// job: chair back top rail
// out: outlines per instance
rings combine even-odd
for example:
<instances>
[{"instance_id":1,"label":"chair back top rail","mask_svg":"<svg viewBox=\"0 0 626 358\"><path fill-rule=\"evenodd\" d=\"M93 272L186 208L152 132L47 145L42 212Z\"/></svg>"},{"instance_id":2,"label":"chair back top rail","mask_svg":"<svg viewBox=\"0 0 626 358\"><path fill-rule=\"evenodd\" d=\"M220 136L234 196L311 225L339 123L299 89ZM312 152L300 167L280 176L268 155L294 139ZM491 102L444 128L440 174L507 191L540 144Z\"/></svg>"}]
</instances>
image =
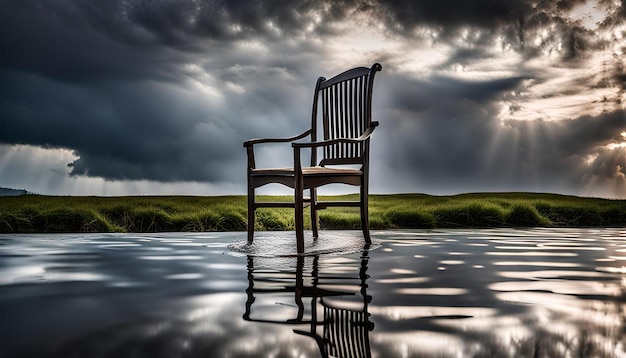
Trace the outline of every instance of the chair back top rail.
<instances>
[{"instance_id":1,"label":"chair back top rail","mask_svg":"<svg viewBox=\"0 0 626 358\"><path fill-rule=\"evenodd\" d=\"M320 90L330 87L340 82L352 79L357 77L366 76L370 73L370 69L365 67L358 67L346 71L333 77L329 79L322 78L322 82L320 84Z\"/></svg>"}]
</instances>

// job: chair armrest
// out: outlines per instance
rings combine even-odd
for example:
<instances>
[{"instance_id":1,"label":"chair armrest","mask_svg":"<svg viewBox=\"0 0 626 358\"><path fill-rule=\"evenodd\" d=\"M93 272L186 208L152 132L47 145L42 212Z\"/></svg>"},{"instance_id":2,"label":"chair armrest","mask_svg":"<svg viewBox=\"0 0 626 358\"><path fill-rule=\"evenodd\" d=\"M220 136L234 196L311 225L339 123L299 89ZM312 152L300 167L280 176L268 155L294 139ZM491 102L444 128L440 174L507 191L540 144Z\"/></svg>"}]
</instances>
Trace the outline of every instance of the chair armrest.
<instances>
[{"instance_id":1,"label":"chair armrest","mask_svg":"<svg viewBox=\"0 0 626 358\"><path fill-rule=\"evenodd\" d=\"M292 148L314 148L332 145L340 143L357 143L362 142L368 139L372 134L375 129L379 123L377 122L372 122L370 127L358 138L338 138L330 140L313 142L308 142L292 143Z\"/></svg>"},{"instance_id":2,"label":"chair armrest","mask_svg":"<svg viewBox=\"0 0 626 358\"><path fill-rule=\"evenodd\" d=\"M262 138L252 139L244 142L243 145L245 147L251 147L256 144L265 143L271 143L290 142L301 139L305 137L310 134L311 134L311 130L310 129L298 135L290 137L282 138Z\"/></svg>"}]
</instances>

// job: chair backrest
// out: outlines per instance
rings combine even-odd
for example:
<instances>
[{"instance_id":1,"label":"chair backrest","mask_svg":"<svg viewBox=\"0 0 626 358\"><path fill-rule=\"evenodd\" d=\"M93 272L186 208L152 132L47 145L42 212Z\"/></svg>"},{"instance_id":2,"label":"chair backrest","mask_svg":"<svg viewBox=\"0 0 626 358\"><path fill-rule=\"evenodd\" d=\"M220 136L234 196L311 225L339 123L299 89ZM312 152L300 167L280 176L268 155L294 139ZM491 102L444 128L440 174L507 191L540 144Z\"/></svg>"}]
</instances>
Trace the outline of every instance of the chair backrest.
<instances>
[{"instance_id":1,"label":"chair backrest","mask_svg":"<svg viewBox=\"0 0 626 358\"><path fill-rule=\"evenodd\" d=\"M328 79L321 77L317 81L313 105L312 122L312 142L317 140L317 133L318 114L321 119L323 135L323 140L330 140L340 138L359 138L372 124L371 112L373 80L376 72L382 70L382 66L376 62L371 68L361 67L354 68ZM369 139L362 143L339 143L323 148L323 157L319 164L324 165L357 164L367 165L369 154ZM312 153L312 165L317 165L317 153Z\"/></svg>"}]
</instances>

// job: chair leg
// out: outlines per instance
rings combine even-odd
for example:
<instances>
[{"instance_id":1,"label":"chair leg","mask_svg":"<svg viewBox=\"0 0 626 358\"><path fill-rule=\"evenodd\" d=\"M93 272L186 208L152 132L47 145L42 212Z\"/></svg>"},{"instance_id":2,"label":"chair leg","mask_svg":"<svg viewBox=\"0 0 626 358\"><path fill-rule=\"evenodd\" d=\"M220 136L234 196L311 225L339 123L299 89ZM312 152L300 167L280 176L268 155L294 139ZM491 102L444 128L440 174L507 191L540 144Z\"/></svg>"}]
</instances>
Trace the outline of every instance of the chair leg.
<instances>
[{"instance_id":1,"label":"chair leg","mask_svg":"<svg viewBox=\"0 0 626 358\"><path fill-rule=\"evenodd\" d=\"M303 281L304 277L303 273L304 261L305 260L304 256L298 256L297 259L296 277L295 288L295 302L298 308L298 311L296 321L301 322L304 316L305 307L303 302L304 290L304 285Z\"/></svg>"},{"instance_id":2,"label":"chair leg","mask_svg":"<svg viewBox=\"0 0 626 358\"><path fill-rule=\"evenodd\" d=\"M246 290L247 298L245 306L246 308L243 317L247 321L250 317L252 306L256 299L254 296L254 278L253 274L254 270L254 262L252 256L248 256L247 261L247 270L248 286Z\"/></svg>"},{"instance_id":3,"label":"chair leg","mask_svg":"<svg viewBox=\"0 0 626 358\"><path fill-rule=\"evenodd\" d=\"M255 226L255 192L254 188L249 187L248 190L248 201L247 199L248 205L248 222L247 226L248 232L248 244L252 244L254 236Z\"/></svg>"},{"instance_id":4,"label":"chair leg","mask_svg":"<svg viewBox=\"0 0 626 358\"><path fill-rule=\"evenodd\" d=\"M303 199L302 178L296 178L295 181L294 206L295 206L295 226L297 245L297 251L299 254L304 253L304 241L303 204Z\"/></svg>"},{"instance_id":5,"label":"chair leg","mask_svg":"<svg viewBox=\"0 0 626 358\"><path fill-rule=\"evenodd\" d=\"M317 200L317 192L315 188L311 188L313 189L310 189L311 203L311 223L313 238L316 239L318 238L319 222L319 220L316 206Z\"/></svg>"},{"instance_id":6,"label":"chair leg","mask_svg":"<svg viewBox=\"0 0 626 358\"><path fill-rule=\"evenodd\" d=\"M371 239L369 231L368 203L368 191L366 185L361 185L361 190L360 197L361 203L360 207L361 223L364 239L367 244L371 244Z\"/></svg>"}]
</instances>

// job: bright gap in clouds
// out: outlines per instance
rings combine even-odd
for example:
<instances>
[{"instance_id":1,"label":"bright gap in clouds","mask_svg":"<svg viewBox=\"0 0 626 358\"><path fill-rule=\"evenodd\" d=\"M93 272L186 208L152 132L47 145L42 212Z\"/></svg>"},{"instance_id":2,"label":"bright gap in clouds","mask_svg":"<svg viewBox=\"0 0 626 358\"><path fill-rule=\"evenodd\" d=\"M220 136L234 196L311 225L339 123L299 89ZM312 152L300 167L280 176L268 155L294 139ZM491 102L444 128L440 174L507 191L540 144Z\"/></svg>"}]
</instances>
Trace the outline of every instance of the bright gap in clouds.
<instances>
[{"instance_id":1,"label":"bright gap in clouds","mask_svg":"<svg viewBox=\"0 0 626 358\"><path fill-rule=\"evenodd\" d=\"M592 31L597 29L599 24L605 17L606 11L609 10L605 5L600 2L589 0L585 2L577 5L569 11L569 14L573 20L578 21L586 28Z\"/></svg>"}]
</instances>

